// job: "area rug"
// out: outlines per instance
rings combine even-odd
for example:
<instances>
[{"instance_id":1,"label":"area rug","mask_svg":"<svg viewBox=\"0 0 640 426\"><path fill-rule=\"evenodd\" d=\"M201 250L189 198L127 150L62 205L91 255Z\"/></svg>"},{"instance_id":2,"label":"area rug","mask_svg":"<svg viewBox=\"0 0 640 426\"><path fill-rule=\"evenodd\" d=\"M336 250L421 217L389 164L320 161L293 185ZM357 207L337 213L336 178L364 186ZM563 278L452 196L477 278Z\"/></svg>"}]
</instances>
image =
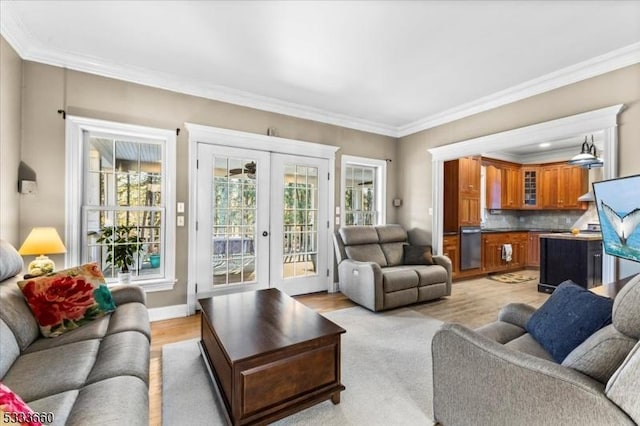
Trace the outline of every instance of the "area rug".
<instances>
[{"instance_id":1,"label":"area rug","mask_svg":"<svg viewBox=\"0 0 640 426\"><path fill-rule=\"evenodd\" d=\"M347 389L341 393L341 403L336 405L326 401L274 423L282 425L432 425L432 369L430 345L433 336L442 322L407 309L399 309L383 313L374 313L360 307L354 307L328 313L324 315L347 330L342 336L342 382ZM197 339L162 346L162 423L167 426L200 424L225 425L221 404L217 399L197 345Z\"/></svg>"},{"instance_id":2,"label":"area rug","mask_svg":"<svg viewBox=\"0 0 640 426\"><path fill-rule=\"evenodd\" d=\"M519 273L505 273L501 274L490 275L487 277L498 282L507 283L520 283L537 279L537 275L530 275Z\"/></svg>"}]
</instances>

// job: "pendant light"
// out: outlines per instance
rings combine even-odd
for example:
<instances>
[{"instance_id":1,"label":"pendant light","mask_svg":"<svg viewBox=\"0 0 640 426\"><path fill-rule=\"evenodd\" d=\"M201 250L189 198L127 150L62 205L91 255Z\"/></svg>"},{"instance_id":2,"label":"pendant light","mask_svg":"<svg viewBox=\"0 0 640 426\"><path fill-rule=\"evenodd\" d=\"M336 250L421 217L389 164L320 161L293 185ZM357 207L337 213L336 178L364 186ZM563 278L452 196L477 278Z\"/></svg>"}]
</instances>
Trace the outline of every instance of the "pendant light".
<instances>
[{"instance_id":1,"label":"pendant light","mask_svg":"<svg viewBox=\"0 0 640 426\"><path fill-rule=\"evenodd\" d=\"M585 168L595 168L603 166L603 160L597 157L597 153L594 141L593 135L591 135L591 144L588 143L587 135L581 147L581 152L568 161L568 164L574 165Z\"/></svg>"}]
</instances>

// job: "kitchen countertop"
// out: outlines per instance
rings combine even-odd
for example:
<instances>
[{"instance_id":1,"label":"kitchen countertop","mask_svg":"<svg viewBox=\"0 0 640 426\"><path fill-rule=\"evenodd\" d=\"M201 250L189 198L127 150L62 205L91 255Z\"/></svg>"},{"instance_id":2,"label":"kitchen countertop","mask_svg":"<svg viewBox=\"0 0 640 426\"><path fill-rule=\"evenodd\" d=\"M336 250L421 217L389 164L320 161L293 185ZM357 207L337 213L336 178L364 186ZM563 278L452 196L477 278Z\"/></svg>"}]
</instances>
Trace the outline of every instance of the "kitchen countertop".
<instances>
[{"instance_id":1,"label":"kitchen countertop","mask_svg":"<svg viewBox=\"0 0 640 426\"><path fill-rule=\"evenodd\" d=\"M481 231L483 233L495 233L518 232L534 232L555 233L565 233L569 231L566 229L560 229L538 228L482 228Z\"/></svg>"},{"instance_id":2,"label":"kitchen countertop","mask_svg":"<svg viewBox=\"0 0 640 426\"><path fill-rule=\"evenodd\" d=\"M597 232L592 232L580 233L576 235L569 232L564 232L562 233L556 233L544 234L540 235L540 238L567 239L570 240L602 240L602 234Z\"/></svg>"}]
</instances>

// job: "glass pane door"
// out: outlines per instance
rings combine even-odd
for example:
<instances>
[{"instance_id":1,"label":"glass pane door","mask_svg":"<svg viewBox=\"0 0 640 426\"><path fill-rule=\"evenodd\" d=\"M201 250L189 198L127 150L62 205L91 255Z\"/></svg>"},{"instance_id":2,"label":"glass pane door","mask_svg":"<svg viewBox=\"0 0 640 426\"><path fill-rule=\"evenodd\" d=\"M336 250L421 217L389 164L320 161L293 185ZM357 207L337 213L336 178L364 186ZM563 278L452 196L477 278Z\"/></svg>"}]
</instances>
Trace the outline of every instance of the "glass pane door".
<instances>
[{"instance_id":1,"label":"glass pane door","mask_svg":"<svg viewBox=\"0 0 640 426\"><path fill-rule=\"evenodd\" d=\"M281 266L284 278L317 275L318 239L318 167L291 164L285 164L283 194L284 202L282 214L284 218L282 227L283 239Z\"/></svg>"},{"instance_id":2,"label":"glass pane door","mask_svg":"<svg viewBox=\"0 0 640 426\"><path fill-rule=\"evenodd\" d=\"M269 192L270 166L268 153L202 144L198 148L198 180L197 245L198 249L197 270L198 293L200 297L207 296L207 292L222 290L237 291L238 288L265 288L269 286L268 266Z\"/></svg>"},{"instance_id":3,"label":"glass pane door","mask_svg":"<svg viewBox=\"0 0 640 426\"><path fill-rule=\"evenodd\" d=\"M214 165L211 176L212 182L212 192L211 197L213 201L211 212L212 216L212 281L214 286L220 285L252 282L256 282L255 253L255 241L257 234L256 224L257 210L256 197L257 187L256 183L257 169L256 161L241 157L237 158L220 156L214 158Z\"/></svg>"},{"instance_id":4,"label":"glass pane door","mask_svg":"<svg viewBox=\"0 0 640 426\"><path fill-rule=\"evenodd\" d=\"M291 295L327 290L329 279L327 275L328 222L326 206L328 193L328 160L278 154L272 154L271 225L273 232L271 240L271 284Z\"/></svg>"}]
</instances>

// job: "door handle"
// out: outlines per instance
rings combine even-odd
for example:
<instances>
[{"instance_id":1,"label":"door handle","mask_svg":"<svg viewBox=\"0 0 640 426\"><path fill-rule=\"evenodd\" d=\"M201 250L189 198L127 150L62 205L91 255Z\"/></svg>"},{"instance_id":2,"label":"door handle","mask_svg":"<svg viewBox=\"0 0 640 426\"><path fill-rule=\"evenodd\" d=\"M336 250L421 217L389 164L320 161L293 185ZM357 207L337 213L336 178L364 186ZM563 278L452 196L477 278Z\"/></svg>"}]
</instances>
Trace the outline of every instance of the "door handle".
<instances>
[{"instance_id":1,"label":"door handle","mask_svg":"<svg viewBox=\"0 0 640 426\"><path fill-rule=\"evenodd\" d=\"M267 237L269 235L268 231L263 231L262 236Z\"/></svg>"}]
</instances>

